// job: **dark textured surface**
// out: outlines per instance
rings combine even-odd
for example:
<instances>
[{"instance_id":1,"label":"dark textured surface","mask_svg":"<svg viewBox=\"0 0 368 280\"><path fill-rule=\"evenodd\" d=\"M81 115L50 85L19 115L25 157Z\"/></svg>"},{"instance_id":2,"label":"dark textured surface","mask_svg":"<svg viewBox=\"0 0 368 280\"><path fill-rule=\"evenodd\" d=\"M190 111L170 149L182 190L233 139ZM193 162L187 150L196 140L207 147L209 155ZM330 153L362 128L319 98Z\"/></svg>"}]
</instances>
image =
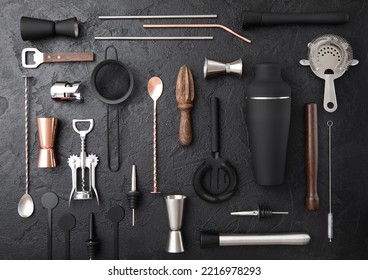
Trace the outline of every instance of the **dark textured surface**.
<instances>
[{"instance_id":1,"label":"dark textured surface","mask_svg":"<svg viewBox=\"0 0 368 280\"><path fill-rule=\"evenodd\" d=\"M368 155L366 115L368 98L366 93L368 12L367 1L336 0L284 1L174 1L170 0L154 1L141 0L129 1L3 1L0 21L1 57L0 125L1 129L0 154L0 259L46 259L47 211L40 205L41 196L50 190L60 195L59 205L54 210L54 258L59 259L64 257L64 233L57 225L58 218L69 211L75 215L77 223L71 234L71 259L87 259L87 250L84 243L88 238L88 214L95 211L96 233L100 243L99 259L112 259L113 238L112 225L105 215L111 205L120 204L126 209L127 215L120 225L120 257L126 259L357 259L368 258L367 159ZM245 88L252 78L255 64L269 61L282 63L283 77L292 87L292 114L285 184L277 187L261 187L255 185L244 114L245 100L244 96ZM121 106L121 168L116 174L108 171L106 157L106 106L92 94L89 83L90 75L95 65L103 59L105 47L112 43L93 41L93 35L164 35L171 34L194 35L214 34L214 41L184 42L114 42L121 61L131 68L135 79L134 93ZM209 99L211 95L221 98L221 155L232 163L239 175L239 190L229 201L214 206L201 200L195 195L191 182L193 174L201 161L210 156L210 136ZM307 43L315 37L327 33L335 33L344 37L349 41L360 64L350 69L336 84L339 108L333 115L322 110L323 81L315 76L310 69L300 66L298 61L307 56ZM72 129L72 118L95 118L95 129L87 136L87 152L94 153L101 157L97 170L97 187L102 201L99 208L94 201L75 202L68 208L68 199L71 188L71 173L67 161L69 156L80 152L80 138ZM253 38L254 43L249 45L219 30L144 30L140 27L143 21L98 21L97 15L132 14L178 14L219 13L218 21ZM254 247L199 249L199 231L203 229L216 229L222 232L308 232L312 238L310 245L298 247ZM240 12L245 9L281 12L344 10L351 14L350 22L342 26L285 26L258 28L241 31ZM314 213L307 212L304 206L306 190L304 155L304 134L303 105L308 102L317 102L319 106L319 180L320 210ZM32 42L22 42L19 32L20 15L61 20L75 15L81 23L81 37L77 40L62 38ZM194 77L196 89L195 107L192 112L194 140L192 146L185 148L178 146L179 111L176 107L175 92L176 77L181 64L189 64ZM30 218L24 220L17 215L17 204L24 191L24 115L23 74L34 76L31 98L30 157L30 192L36 204L35 214ZM164 194L184 194L188 196L185 207L183 230L186 252L171 256L164 251L168 229L168 222L163 198ZM21 69L20 51L26 47L36 47L45 52L60 51L92 51L97 55L94 63L45 64L34 70ZM51 116L60 118L56 147L58 166L54 169L37 169L38 146L35 116ZM149 194L153 184L152 167L152 102L147 92L146 83L154 74L164 81L164 92L158 103L158 181L162 194L158 196ZM242 79L227 76L208 80L203 79L202 69L204 56L226 62L241 58L244 62L244 74ZM84 104L55 103L50 97L49 89L52 83L59 80L83 81ZM333 119L333 204L335 237L331 245L327 239L328 185L327 130L327 119ZM289 216L275 217L260 222L255 218L236 218L229 215L230 211L254 208L259 203L278 211L290 211ZM134 162L137 166L138 186L143 195L137 212L136 227L131 226L131 213L125 196L130 187L131 166Z\"/></svg>"}]
</instances>

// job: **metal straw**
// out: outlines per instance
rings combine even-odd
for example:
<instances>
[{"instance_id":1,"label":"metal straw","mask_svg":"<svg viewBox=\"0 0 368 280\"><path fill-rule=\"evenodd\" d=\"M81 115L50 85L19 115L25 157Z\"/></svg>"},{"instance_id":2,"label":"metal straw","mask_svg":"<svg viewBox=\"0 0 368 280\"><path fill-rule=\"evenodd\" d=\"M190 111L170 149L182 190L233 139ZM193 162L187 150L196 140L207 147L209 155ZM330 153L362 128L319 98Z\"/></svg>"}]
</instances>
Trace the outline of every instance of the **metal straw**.
<instances>
[{"instance_id":1,"label":"metal straw","mask_svg":"<svg viewBox=\"0 0 368 280\"><path fill-rule=\"evenodd\" d=\"M208 18L217 18L217 14L212 14L210 15L141 15L117 16L99 16L98 18L102 20L124 19L189 19Z\"/></svg>"},{"instance_id":2,"label":"metal straw","mask_svg":"<svg viewBox=\"0 0 368 280\"><path fill-rule=\"evenodd\" d=\"M251 43L251 40L237 33L230 29L225 26L218 24L144 24L143 27L146 28L219 28L224 30L231 34L248 43Z\"/></svg>"},{"instance_id":3,"label":"metal straw","mask_svg":"<svg viewBox=\"0 0 368 280\"><path fill-rule=\"evenodd\" d=\"M101 36L93 38L96 40L212 40L213 38L213 36L170 36L166 37L162 36L156 37L112 37L107 36L107 37L106 37Z\"/></svg>"}]
</instances>

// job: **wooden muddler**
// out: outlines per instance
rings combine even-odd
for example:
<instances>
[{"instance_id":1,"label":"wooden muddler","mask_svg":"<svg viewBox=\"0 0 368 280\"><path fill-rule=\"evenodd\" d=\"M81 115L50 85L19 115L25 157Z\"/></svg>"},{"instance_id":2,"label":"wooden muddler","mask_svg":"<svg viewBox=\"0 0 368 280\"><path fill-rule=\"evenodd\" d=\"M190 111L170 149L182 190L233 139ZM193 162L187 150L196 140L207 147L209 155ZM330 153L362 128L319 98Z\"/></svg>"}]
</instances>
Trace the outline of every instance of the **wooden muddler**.
<instances>
[{"instance_id":1,"label":"wooden muddler","mask_svg":"<svg viewBox=\"0 0 368 280\"><path fill-rule=\"evenodd\" d=\"M306 209L310 211L315 211L319 209L319 199L317 191L317 184L318 162L318 123L317 108L317 104L313 103L309 103L304 105L305 117L305 142L306 150L305 148L306 162L307 191L306 200Z\"/></svg>"},{"instance_id":2,"label":"wooden muddler","mask_svg":"<svg viewBox=\"0 0 368 280\"><path fill-rule=\"evenodd\" d=\"M189 146L192 141L192 130L191 123L190 112L193 107L194 95L195 95L193 78L190 69L187 65L183 65L180 69L177 79L176 88L176 94L177 106L180 111L179 139L180 145L185 146Z\"/></svg>"}]
</instances>

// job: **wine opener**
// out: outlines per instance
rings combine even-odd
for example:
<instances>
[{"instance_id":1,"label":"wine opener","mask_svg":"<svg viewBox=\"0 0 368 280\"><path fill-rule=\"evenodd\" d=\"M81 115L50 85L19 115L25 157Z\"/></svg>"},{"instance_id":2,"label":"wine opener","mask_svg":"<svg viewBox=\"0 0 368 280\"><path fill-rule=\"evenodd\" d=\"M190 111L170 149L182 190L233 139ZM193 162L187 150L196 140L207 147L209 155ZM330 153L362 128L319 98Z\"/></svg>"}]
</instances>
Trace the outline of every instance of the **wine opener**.
<instances>
[{"instance_id":1,"label":"wine opener","mask_svg":"<svg viewBox=\"0 0 368 280\"><path fill-rule=\"evenodd\" d=\"M68 163L72 171L72 189L69 200L69 207L72 199L77 200L88 200L93 198L92 189L95 194L97 202L99 205L99 200L97 191L95 185L95 169L98 163L98 157L94 154L90 154L86 155L85 149L85 145L86 135L93 129L94 123L93 119L86 119L82 120L78 119L73 119L73 129L80 135L81 143L81 151L80 156L75 155L69 156ZM88 123L89 121L89 126L87 130L79 130L77 127L77 123ZM81 168L81 187L79 188L76 186L78 185L77 178L77 170ZM85 175L85 168L88 168L89 173L88 188L86 190Z\"/></svg>"}]
</instances>

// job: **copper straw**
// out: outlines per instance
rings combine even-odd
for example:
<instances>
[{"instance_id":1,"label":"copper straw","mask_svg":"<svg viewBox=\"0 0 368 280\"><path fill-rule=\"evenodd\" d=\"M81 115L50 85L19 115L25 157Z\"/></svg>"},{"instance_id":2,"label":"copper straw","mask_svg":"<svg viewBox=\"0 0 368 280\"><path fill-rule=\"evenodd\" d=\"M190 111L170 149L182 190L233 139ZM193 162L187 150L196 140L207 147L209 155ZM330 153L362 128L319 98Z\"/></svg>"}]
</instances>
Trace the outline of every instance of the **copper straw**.
<instances>
[{"instance_id":1,"label":"copper straw","mask_svg":"<svg viewBox=\"0 0 368 280\"><path fill-rule=\"evenodd\" d=\"M252 42L249 39L244 37L230 29L225 26L218 24L144 24L143 27L146 28L219 28L224 30L233 35L246 42L250 44Z\"/></svg>"}]
</instances>

